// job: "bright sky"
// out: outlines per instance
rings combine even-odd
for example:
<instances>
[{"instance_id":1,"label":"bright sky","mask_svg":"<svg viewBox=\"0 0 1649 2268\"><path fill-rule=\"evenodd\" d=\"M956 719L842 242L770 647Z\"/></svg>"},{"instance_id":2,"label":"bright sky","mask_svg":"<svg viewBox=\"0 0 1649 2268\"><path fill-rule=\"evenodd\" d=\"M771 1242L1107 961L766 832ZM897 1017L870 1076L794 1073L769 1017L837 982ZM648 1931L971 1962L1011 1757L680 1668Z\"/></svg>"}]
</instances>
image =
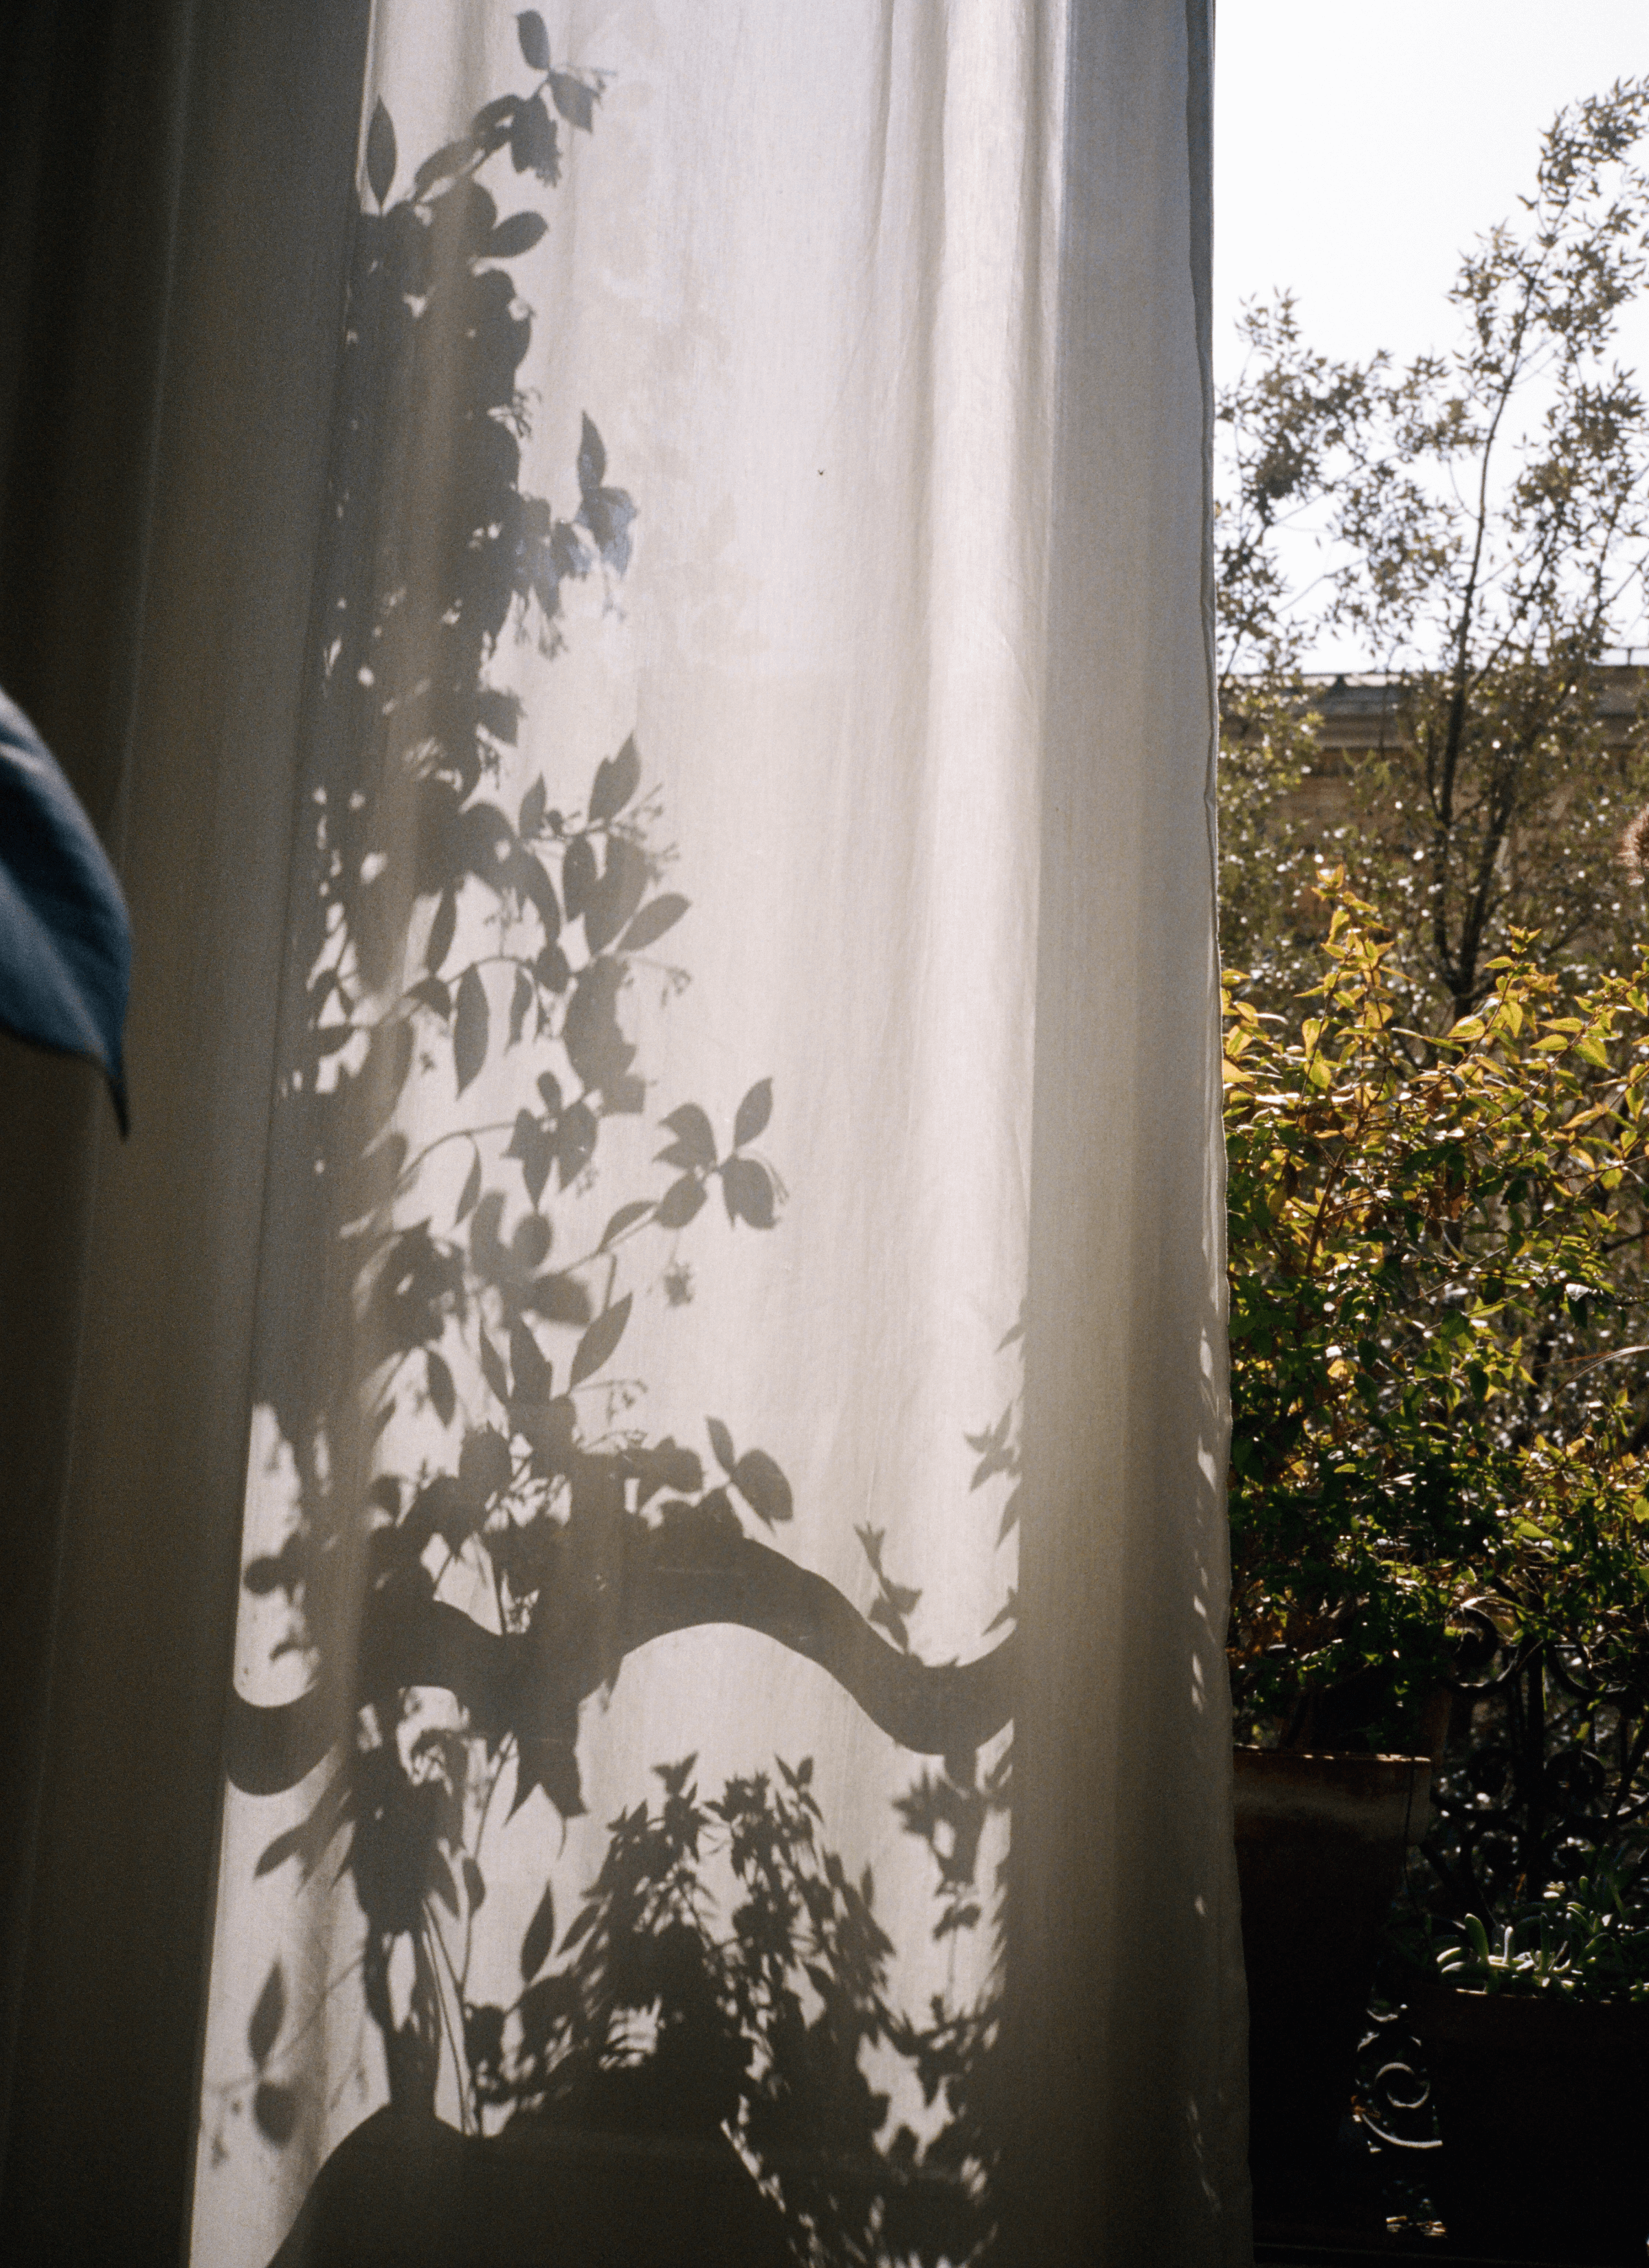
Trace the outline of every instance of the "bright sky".
<instances>
[{"instance_id":1,"label":"bright sky","mask_svg":"<svg viewBox=\"0 0 1649 2268\"><path fill-rule=\"evenodd\" d=\"M1295 291L1307 337L1334 354L1361 357L1383 345L1402 355L1452 342L1452 311L1443 303L1459 252L1476 235L1511 214L1532 180L1541 132L1558 107L1625 77L1649 74L1649 0L1218 0L1216 70L1215 354L1217 372L1230 372L1236 350L1233 325L1242 300L1282 285ZM1623 356L1649 380L1649 303L1623 329Z\"/></svg>"}]
</instances>

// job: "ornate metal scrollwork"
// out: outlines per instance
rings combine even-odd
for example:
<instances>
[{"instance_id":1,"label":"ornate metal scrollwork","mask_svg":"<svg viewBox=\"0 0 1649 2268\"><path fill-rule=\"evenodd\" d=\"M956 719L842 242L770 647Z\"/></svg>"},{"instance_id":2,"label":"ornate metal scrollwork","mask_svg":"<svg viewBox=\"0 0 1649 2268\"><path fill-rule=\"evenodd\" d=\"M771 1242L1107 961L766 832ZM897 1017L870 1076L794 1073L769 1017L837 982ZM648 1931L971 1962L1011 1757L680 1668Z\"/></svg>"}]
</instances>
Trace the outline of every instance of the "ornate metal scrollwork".
<instances>
[{"instance_id":1,"label":"ornate metal scrollwork","mask_svg":"<svg viewBox=\"0 0 1649 2268\"><path fill-rule=\"evenodd\" d=\"M1440 1917L1491 1916L1496 1908L1539 1897L1547 1888L1577 1882L1603 1859L1624 1859L1631 1872L1649 1845L1649 1694L1578 1643L1515 1643L1505 1638L1486 1602L1469 1605L1461 1616L1470 1632L1458 1659L1451 1736L1432 1795L1436 1822L1410 1888L1422 1904Z\"/></svg>"}]
</instances>

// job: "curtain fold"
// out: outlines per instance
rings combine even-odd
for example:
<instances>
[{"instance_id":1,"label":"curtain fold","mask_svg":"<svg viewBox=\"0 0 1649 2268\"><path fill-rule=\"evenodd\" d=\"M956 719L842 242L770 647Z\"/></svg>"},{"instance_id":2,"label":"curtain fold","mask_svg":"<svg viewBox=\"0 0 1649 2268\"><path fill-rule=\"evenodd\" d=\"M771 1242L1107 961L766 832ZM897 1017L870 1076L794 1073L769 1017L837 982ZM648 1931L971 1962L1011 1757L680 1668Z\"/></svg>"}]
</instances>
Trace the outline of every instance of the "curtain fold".
<instances>
[{"instance_id":1,"label":"curtain fold","mask_svg":"<svg viewBox=\"0 0 1649 2268\"><path fill-rule=\"evenodd\" d=\"M1027 1854L1012 1959L1023 1991L1018 2083L1030 2121L1021 2152L1049 2257L1170 2260L1247 2257L1245 2003L1229 1814L1230 1731L1223 1647L1226 1607L1224 1173L1219 1118L1210 444L1210 13L1179 7L1072 10L1064 136L1065 217L1060 259L1060 409L1053 482L1048 688L1044 723L1026 1479L1024 1627L1037 1633L1018 1712L1015 1848Z\"/></svg>"},{"instance_id":2,"label":"curtain fold","mask_svg":"<svg viewBox=\"0 0 1649 2268\"><path fill-rule=\"evenodd\" d=\"M1207 19L1197 1L790 11L585 0L542 11L384 0L355 12L208 6L178 18L180 191L131 726L119 788L136 939L131 1148L103 1156L92 1210L4 2209L44 2257L94 2258L124 2191L158 2258L182 2217L198 2267L423 2258L1240 2263L1248 2257L1223 1624L1224 1347L1207 572ZM73 2191L63 2169L88 2132L113 2137L109 2177Z\"/></svg>"},{"instance_id":3,"label":"curtain fold","mask_svg":"<svg viewBox=\"0 0 1649 2268\"><path fill-rule=\"evenodd\" d=\"M7 1918L9 2083L0 2225L8 2254L38 2262L175 2261L192 2184L196 2054L237 1575L236 1512L244 1476L250 1324L291 823L292 730L319 520L366 27L364 8L157 5L20 8L10 19L36 44L19 75L18 211L14 272L29 279L7 438L5 683L35 716L117 859L136 930L129 1039L135 1130L124 1146L77 1067L4 1048L6 1391L0 1397L9 1562L6 1850L18 1877Z\"/></svg>"}]
</instances>

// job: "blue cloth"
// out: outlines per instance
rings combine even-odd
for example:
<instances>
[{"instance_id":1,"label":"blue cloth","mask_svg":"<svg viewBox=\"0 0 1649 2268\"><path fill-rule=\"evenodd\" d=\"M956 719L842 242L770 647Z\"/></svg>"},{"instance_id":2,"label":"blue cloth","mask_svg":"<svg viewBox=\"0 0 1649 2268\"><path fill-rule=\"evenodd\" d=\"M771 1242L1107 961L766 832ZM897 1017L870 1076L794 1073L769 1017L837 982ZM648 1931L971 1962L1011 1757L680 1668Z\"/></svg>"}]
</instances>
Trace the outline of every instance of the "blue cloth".
<instances>
[{"instance_id":1,"label":"blue cloth","mask_svg":"<svg viewBox=\"0 0 1649 2268\"><path fill-rule=\"evenodd\" d=\"M128 1123L121 1046L129 979L130 941L128 915L119 883L85 814L60 769L23 712L0 691L0 1027L28 1042L94 1060L108 1078L122 1134Z\"/></svg>"}]
</instances>

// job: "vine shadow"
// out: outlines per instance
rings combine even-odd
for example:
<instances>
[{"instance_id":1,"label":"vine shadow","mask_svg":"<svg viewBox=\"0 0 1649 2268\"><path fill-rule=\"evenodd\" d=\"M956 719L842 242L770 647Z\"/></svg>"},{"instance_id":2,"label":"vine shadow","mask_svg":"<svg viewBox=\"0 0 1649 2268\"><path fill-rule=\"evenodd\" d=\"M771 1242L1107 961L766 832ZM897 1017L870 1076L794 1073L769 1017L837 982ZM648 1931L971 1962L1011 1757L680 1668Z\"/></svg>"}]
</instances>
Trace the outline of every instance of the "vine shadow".
<instances>
[{"instance_id":1,"label":"vine shadow","mask_svg":"<svg viewBox=\"0 0 1649 2268\"><path fill-rule=\"evenodd\" d=\"M521 704L495 667L507 635L556 659L578 586L615 593L629 566L637 509L584 415L563 516L524 484L529 408L519 378L534 323L512 275L548 225L534 207L499 214L504 188L557 185L573 139L595 131L601 77L555 63L541 18L517 18L527 90L499 95L405 180L390 114L372 114L350 268L305 741L306 777L276 1108L257 1387L291 1462L294 1516L243 1579L306 1669L306 1690L278 1706L232 1696L227 1771L237 1789L269 1795L318 1774L308 1814L263 1849L255 1873L350 1886L364 1927L360 1990L381 2047L388 2101L331 2154L278 2257L288 2262L557 2257L617 2261L984 2261L994 2245L992 2089L1002 1951L1001 1874L988 1857L1009 1815L1012 1636L969 1665L928 1665L910 1652L907 1620L920 1594L887 1572L880 1531L858 1531L877 1592L868 1616L770 1541L792 1516L791 1486L775 1457L707 1417L704 1451L635 1423L639 1383L618 1372L640 1253L666 1239L670 1296L690 1297L685 1236L772 1233L786 1192L763 1143L776 1106L771 1080L755 1077L730 1115L683 1100L661 1118L663 1186L639 1189L581 1241L579 1208L621 1126L651 1109L632 1010L643 976L667 998L688 976L656 950L690 911L659 839L664 806L632 739L598 762L580 805L524 770ZM512 2003L471 1997L489 1821L541 1795L563 1822L583 1813L578 1712L638 1648L673 1631L741 1625L822 1667L921 1767L898 1808L933 1860L938 1937L989 1932L990 1985L980 2000L912 2018L894 2005L874 1886L828 1846L807 1760L701 1793L692 1756L657 1767L659 1792L613 1820L600 1870L563 1931L548 1881L520 1947ZM217 2088L210 2148L225 2152L242 2109L265 2149L287 2149L307 2115L306 2033L277 1957L247 2025L246 2070ZM975 1486L1018 1476L1017 1403L979 1437ZM919 2138L867 2073L875 2057L900 2063L931 2113ZM411 1138L469 1098L476 1114Z\"/></svg>"}]
</instances>

